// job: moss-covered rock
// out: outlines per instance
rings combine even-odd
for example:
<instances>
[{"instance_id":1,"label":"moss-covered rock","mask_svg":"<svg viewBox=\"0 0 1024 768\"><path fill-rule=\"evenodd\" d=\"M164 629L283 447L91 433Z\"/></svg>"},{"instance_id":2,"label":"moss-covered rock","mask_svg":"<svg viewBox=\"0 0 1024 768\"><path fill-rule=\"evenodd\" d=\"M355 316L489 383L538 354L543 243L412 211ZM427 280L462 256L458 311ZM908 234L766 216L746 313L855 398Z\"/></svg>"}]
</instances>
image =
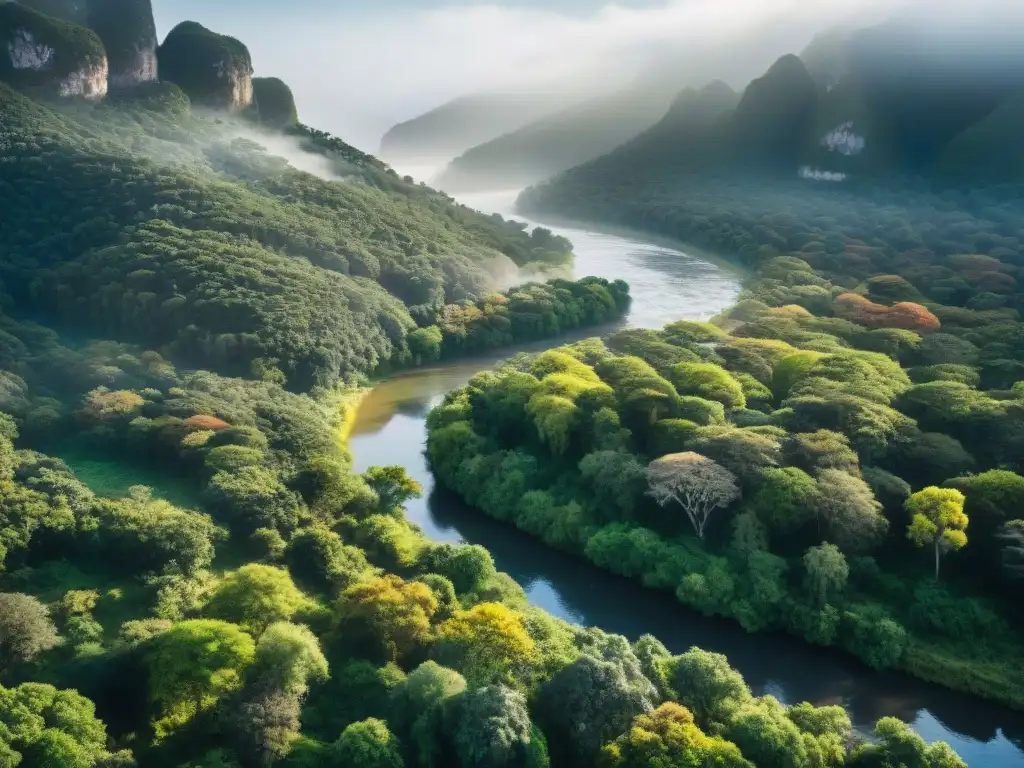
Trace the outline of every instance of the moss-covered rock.
<instances>
[{"instance_id":1,"label":"moss-covered rock","mask_svg":"<svg viewBox=\"0 0 1024 768\"><path fill-rule=\"evenodd\" d=\"M137 86L157 79L157 36L151 0L91 0L88 12L88 24L101 38L107 53L109 64L109 85L111 90L120 90Z\"/></svg>"},{"instance_id":2,"label":"moss-covered rock","mask_svg":"<svg viewBox=\"0 0 1024 768\"><path fill-rule=\"evenodd\" d=\"M253 85L254 101L258 111L260 123L273 128L287 128L296 125L298 121L297 109L293 94L288 85L278 78L253 78Z\"/></svg>"},{"instance_id":3,"label":"moss-covered rock","mask_svg":"<svg viewBox=\"0 0 1024 768\"><path fill-rule=\"evenodd\" d=\"M252 62L248 49L237 39L216 33L195 22L181 22L171 31L157 51L160 77L181 87L194 103L219 109L237 111L249 108L253 102Z\"/></svg>"},{"instance_id":4,"label":"moss-covered rock","mask_svg":"<svg viewBox=\"0 0 1024 768\"><path fill-rule=\"evenodd\" d=\"M0 79L19 89L50 96L100 98L108 92L108 60L101 40L94 32L76 23L44 14L17 3L0 3Z\"/></svg>"}]
</instances>

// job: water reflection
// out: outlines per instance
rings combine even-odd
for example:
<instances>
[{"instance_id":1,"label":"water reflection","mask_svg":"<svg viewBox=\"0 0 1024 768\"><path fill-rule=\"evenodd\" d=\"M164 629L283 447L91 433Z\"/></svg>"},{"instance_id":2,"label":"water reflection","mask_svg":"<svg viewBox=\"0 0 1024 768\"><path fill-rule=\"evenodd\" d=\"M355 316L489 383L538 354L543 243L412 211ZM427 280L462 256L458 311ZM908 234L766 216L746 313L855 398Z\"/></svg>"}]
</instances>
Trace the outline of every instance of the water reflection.
<instances>
[{"instance_id":1,"label":"water reflection","mask_svg":"<svg viewBox=\"0 0 1024 768\"><path fill-rule=\"evenodd\" d=\"M651 632L677 653L695 645L727 655L757 693L770 693L788 702L844 705L859 728L866 729L882 716L895 716L913 724L928 740L948 740L971 766L1024 766L1024 715L897 674L878 674L839 652L809 646L786 636L765 634L749 635L733 622L708 618L683 608L670 594L651 591L600 570L581 560L552 550L539 541L466 508L457 497L435 488L423 455L426 413L448 392L508 354L503 353L395 377L376 386L360 407L351 442L357 471L379 464L400 464L425 487L428 496L408 504L408 517L433 540L478 543L490 550L499 568L511 574L525 589L531 602L571 622L596 626L634 638ZM738 291L738 277L707 262L664 248L606 235L559 230L575 241L578 273L611 277L626 276L635 301L628 322L630 326L659 327L677 318L706 319L734 301ZM526 347L534 349L552 346L551 342ZM484 210L497 209L477 200Z\"/></svg>"}]
</instances>

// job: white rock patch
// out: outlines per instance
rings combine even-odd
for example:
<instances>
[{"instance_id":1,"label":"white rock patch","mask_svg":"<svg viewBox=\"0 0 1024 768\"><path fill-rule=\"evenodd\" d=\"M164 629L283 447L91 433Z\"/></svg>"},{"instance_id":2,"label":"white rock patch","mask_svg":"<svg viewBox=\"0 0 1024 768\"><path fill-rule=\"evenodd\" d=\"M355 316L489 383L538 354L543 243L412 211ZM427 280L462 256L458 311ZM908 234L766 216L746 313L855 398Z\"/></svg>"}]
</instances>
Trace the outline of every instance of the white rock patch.
<instances>
[{"instance_id":1,"label":"white rock patch","mask_svg":"<svg viewBox=\"0 0 1024 768\"><path fill-rule=\"evenodd\" d=\"M19 70L31 70L40 71L48 67L54 59L55 52L53 48L41 43L37 43L33 35L28 30L18 30L14 32L13 39L8 42L8 50L12 66Z\"/></svg>"},{"instance_id":2,"label":"white rock patch","mask_svg":"<svg viewBox=\"0 0 1024 768\"><path fill-rule=\"evenodd\" d=\"M848 178L847 174L840 172L833 172L807 166L803 166L798 170L798 175L802 178L808 180L836 183L844 181Z\"/></svg>"},{"instance_id":3,"label":"white rock patch","mask_svg":"<svg viewBox=\"0 0 1024 768\"><path fill-rule=\"evenodd\" d=\"M822 146L826 147L829 151L836 152L848 156L859 155L866 148L866 138L853 132L853 121L847 121L826 134L821 141Z\"/></svg>"},{"instance_id":4,"label":"white rock patch","mask_svg":"<svg viewBox=\"0 0 1024 768\"><path fill-rule=\"evenodd\" d=\"M107 95L108 87L108 66L105 58L100 64L73 72L63 79L59 85L59 92L62 97L82 97L88 99L100 99Z\"/></svg>"}]
</instances>

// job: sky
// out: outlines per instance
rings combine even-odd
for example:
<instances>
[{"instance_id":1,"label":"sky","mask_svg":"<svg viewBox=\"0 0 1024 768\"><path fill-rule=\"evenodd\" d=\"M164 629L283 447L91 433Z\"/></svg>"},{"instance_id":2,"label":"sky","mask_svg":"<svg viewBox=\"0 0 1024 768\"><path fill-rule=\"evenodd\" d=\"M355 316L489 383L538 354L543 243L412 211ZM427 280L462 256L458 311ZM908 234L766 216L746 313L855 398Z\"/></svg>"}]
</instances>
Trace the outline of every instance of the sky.
<instances>
[{"instance_id":1,"label":"sky","mask_svg":"<svg viewBox=\"0 0 1024 768\"><path fill-rule=\"evenodd\" d=\"M740 58L751 53L763 30L771 29L772 58L787 52L798 53L817 29L836 23L870 21L879 6L891 0L575 0L288 0L152 0L161 39L178 21L193 20L243 41L251 51L257 76L279 76L293 88L302 121L333 133L367 151L375 152L386 129L459 95L485 90L583 77L611 88L639 70L654 51L683 51L689 46L711 46ZM757 56L766 55L762 43Z\"/></svg>"}]
</instances>

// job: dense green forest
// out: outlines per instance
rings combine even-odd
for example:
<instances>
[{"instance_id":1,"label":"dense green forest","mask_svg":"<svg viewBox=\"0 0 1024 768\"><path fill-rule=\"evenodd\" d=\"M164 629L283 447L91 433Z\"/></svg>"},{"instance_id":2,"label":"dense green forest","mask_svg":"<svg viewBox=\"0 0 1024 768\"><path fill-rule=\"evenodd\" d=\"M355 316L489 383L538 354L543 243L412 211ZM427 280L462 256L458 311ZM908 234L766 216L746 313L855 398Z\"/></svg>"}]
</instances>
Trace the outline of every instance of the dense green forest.
<instances>
[{"instance_id":1,"label":"dense green forest","mask_svg":"<svg viewBox=\"0 0 1024 768\"><path fill-rule=\"evenodd\" d=\"M299 123L285 83L251 81L253 61L242 42L187 22L154 55L175 61L159 83L147 75L146 51L109 50L135 82L83 99L52 99L53 70L28 84L0 74L0 281L0 764L6 768L253 768L274 765L308 768L631 766L649 765L958 768L964 764L945 743L927 744L900 720L882 719L868 741L839 706L784 705L770 695L756 697L724 657L695 648L674 656L653 636L635 641L563 622L528 604L524 592L481 547L432 543L404 518L403 505L422 491L401 467L375 467L356 475L345 443L361 383L371 374L553 335L622 316L630 302L622 281L556 279L502 290L525 274L554 273L571 265L571 244L551 232L477 213L405 178L336 137ZM601 440L622 440L647 399L658 409L657 374L643 383L619 424L612 399L629 384L601 385L584 362L549 352L543 393L530 408L558 467L578 447L565 411L599 404ZM41 0L32 6L61 17L46 28L93 46L150 38L152 13L145 0L129 2L119 29L110 4ZM772 419L756 370L737 380L751 419ZM699 357L688 345L623 332L622 345ZM725 404L681 396L693 410L726 421ZM866 364L865 387L897 365L879 355ZM188 65L224 68L231 93ZM1016 390L990 399L1008 426ZM818 380L798 365L791 389ZM870 646L875 613L856 624ZM588 342L575 353L603 357L601 344ZM988 637L1000 638L1002 618L993 612ZM928 517L928 497L917 497L915 515ZM896 377L885 391L911 396ZM6 43L21 30L7 23L0 35ZM847 301L852 310L883 314L881 310ZM915 519L915 536L924 541L929 529ZM1013 444L990 440L992 456ZM869 397L868 414L889 412ZM767 301L746 310L771 312Z\"/></svg>"},{"instance_id":2,"label":"dense green forest","mask_svg":"<svg viewBox=\"0 0 1024 768\"><path fill-rule=\"evenodd\" d=\"M430 457L440 479L482 510L622 575L668 591L702 612L734 618L750 631L782 629L818 644L840 646L875 667L898 667L924 678L1022 707L1020 586L1024 497L1024 296L1019 285L1024 208L1012 147L988 144L983 137L1006 135L1021 85L984 57L967 60L945 93L947 110L920 136L908 110L932 116L944 71L925 49L894 50L882 44L900 29L887 26L820 43L844 46L840 74L824 77L821 57L785 57L737 97L721 83L683 93L662 123L618 150L522 195L523 210L645 231L695 244L738 261L752 271L739 303L709 324L675 323L660 331L626 331L511 363L454 394L431 417ZM968 146L1002 166L996 170L963 155L955 167L973 174L969 188L948 172L950 156ZM809 151L820 159L813 173L797 174L823 124L841 126ZM902 77L880 81L880 62L901 62Z\"/></svg>"},{"instance_id":3,"label":"dense green forest","mask_svg":"<svg viewBox=\"0 0 1024 768\"><path fill-rule=\"evenodd\" d=\"M102 341L73 349L44 326L3 318L0 491L3 572L0 576L0 754L10 766L311 766L365 768L409 766L645 766L658 759L681 765L881 766L898 755L908 765L950 768L964 765L944 744L928 745L896 719L879 721L876 744L859 739L842 707L784 706L770 696L755 698L724 657L695 649L674 657L652 636L636 641L570 625L526 604L525 596L480 547L430 543L402 517L402 504L420 490L399 467L378 467L355 476L343 441L347 394L337 389L291 394L275 383L225 378L209 372L181 372L155 351ZM56 456L82 450L121 464L145 462L194 487L202 508L182 508L137 485L114 497L96 495Z\"/></svg>"},{"instance_id":4,"label":"dense green forest","mask_svg":"<svg viewBox=\"0 0 1024 768\"><path fill-rule=\"evenodd\" d=\"M184 94L172 84L159 82L101 104L39 104L0 84L4 179L0 187L5 216L0 225L0 245L8 255L0 271L10 301L22 312L45 313L80 332L171 348L174 359L233 375L247 375L254 364L278 369L297 391L408 360L407 336L419 327L433 326L444 311L485 298L499 284L515 282L520 267L534 273L566 268L571 261L571 243L539 227L529 234L518 224L478 214L427 188L399 179L385 166L325 134L300 125L289 130L295 146L278 137L296 163L345 182L333 182L296 169L257 143L262 137L240 122L192 111ZM532 309L520 301L521 314Z\"/></svg>"}]
</instances>

